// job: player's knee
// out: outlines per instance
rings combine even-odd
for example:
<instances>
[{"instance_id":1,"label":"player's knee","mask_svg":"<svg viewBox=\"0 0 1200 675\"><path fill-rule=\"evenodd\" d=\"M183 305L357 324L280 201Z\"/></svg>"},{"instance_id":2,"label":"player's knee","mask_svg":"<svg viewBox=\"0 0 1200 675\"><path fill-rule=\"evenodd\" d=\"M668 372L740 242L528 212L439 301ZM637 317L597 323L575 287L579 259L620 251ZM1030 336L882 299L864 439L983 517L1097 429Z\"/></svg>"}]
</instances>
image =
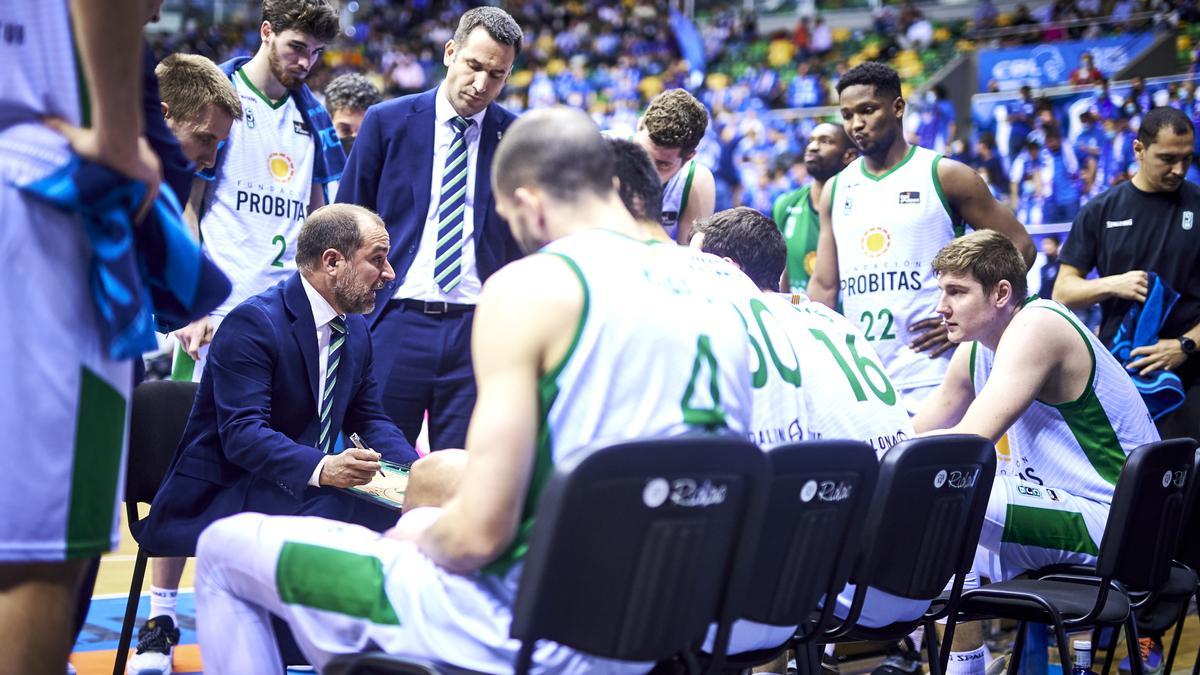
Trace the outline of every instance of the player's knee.
<instances>
[{"instance_id":1,"label":"player's knee","mask_svg":"<svg viewBox=\"0 0 1200 675\"><path fill-rule=\"evenodd\" d=\"M196 548L196 557L198 564L203 561L210 561L224 552L245 551L245 544L237 540L247 536L246 532L254 532L259 521L264 518L263 514L253 513L242 513L223 518L214 522L204 529L198 540Z\"/></svg>"},{"instance_id":2,"label":"player's knee","mask_svg":"<svg viewBox=\"0 0 1200 675\"><path fill-rule=\"evenodd\" d=\"M416 461L412 466L405 495L405 509L433 506L443 506L456 491L467 462L467 451L451 449L434 452Z\"/></svg>"}]
</instances>

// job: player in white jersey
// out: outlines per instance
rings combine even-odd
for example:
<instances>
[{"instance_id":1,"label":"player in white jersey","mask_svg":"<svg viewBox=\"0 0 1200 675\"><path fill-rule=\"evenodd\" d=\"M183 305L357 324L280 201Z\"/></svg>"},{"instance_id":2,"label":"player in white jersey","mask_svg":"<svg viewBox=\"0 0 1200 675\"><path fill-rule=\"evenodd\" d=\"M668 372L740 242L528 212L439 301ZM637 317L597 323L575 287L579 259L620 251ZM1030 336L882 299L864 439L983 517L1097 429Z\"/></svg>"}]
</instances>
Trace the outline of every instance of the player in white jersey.
<instances>
[{"instance_id":1,"label":"player in white jersey","mask_svg":"<svg viewBox=\"0 0 1200 675\"><path fill-rule=\"evenodd\" d=\"M708 111L697 99L683 89L669 89L653 98L639 122L634 140L650 154L663 185L661 221L669 236L680 244L686 244L690 239L693 222L712 215L715 201L715 182L710 170L695 161L696 148L704 136L709 120Z\"/></svg>"},{"instance_id":2,"label":"player in white jersey","mask_svg":"<svg viewBox=\"0 0 1200 675\"><path fill-rule=\"evenodd\" d=\"M298 93L308 75L338 31L337 11L325 0L264 0L260 35L262 42L256 54L229 74L244 111L244 118L235 123L212 171L199 174L188 205L206 252L234 284L227 301L210 315L174 333L180 344L173 369L179 378L200 379L206 347L224 315L247 298L266 289L294 273L295 239L306 213L325 204L324 186L314 180L314 165L321 141L306 123ZM191 365L184 356L198 363Z\"/></svg>"},{"instance_id":3,"label":"player in white jersey","mask_svg":"<svg viewBox=\"0 0 1200 675\"><path fill-rule=\"evenodd\" d=\"M937 251L966 228L998 230L1012 239L1031 264L1036 252L1027 233L1006 208L997 202L979 176L965 165L907 143L901 126L905 107L897 72L882 63L867 62L851 70L837 82L844 128L862 155L828 183L821 197L817 258L808 294L815 300L836 309L840 295L842 311L874 345L912 413L924 397L941 381L949 360L949 344L934 312L938 293L929 262Z\"/></svg>"},{"instance_id":4,"label":"player in white jersey","mask_svg":"<svg viewBox=\"0 0 1200 675\"><path fill-rule=\"evenodd\" d=\"M9 320L0 341L0 426L7 436L0 457L5 470L0 497L0 630L6 673L63 673L71 647L76 591L84 565L116 545L132 363L111 359L89 283L92 248L80 219L27 196L17 187L41 179L68 162L72 152L151 186L147 199L152 198L160 179L158 162L141 133L140 79L128 76L139 69L144 3L89 0L48 0L41 2L4 2L0 49L0 175L0 246L14 280L0 291L0 309Z\"/></svg>"},{"instance_id":5,"label":"player in white jersey","mask_svg":"<svg viewBox=\"0 0 1200 675\"><path fill-rule=\"evenodd\" d=\"M758 429L762 417L774 418L779 429L754 440L765 447L806 439L849 439L867 442L880 456L893 445L914 435L912 425L900 396L883 369L881 361L859 330L842 316L800 294L777 293L786 264L787 250L782 234L771 220L751 208L737 207L697 222L691 245L718 256L739 267L759 291L753 320L770 319L759 324L765 346L762 364L769 378L798 383L794 391L803 401L804 412L780 415L763 390L755 389L754 418ZM912 602L870 588L860 622L873 627L921 615L929 603ZM771 648L789 640L796 627L776 627L738 621L731 635L730 653ZM846 616L855 590L850 585L839 595L837 615ZM785 361L781 362L776 347L786 348ZM786 366L796 364L794 374ZM798 420L786 427L790 417Z\"/></svg>"},{"instance_id":6,"label":"player in white jersey","mask_svg":"<svg viewBox=\"0 0 1200 675\"><path fill-rule=\"evenodd\" d=\"M302 649L319 670L333 654L356 652L369 642L385 650L495 673L510 672L518 644L508 636L512 608L533 513L544 477L554 464L601 444L638 436L668 436L705 425L745 433L750 416L750 348L736 310L727 301L693 289L707 282L683 255L660 255L658 246L633 239L638 227L613 190L613 163L596 126L582 111L560 108L534 111L513 123L498 146L492 174L497 208L526 252L542 251L510 264L486 281L475 319L473 353L479 393L467 436L467 458L458 489L442 508L409 509L389 536L321 520L240 515L214 524L201 537L198 552L197 596L199 635L206 668L217 674L277 670L267 612L287 620ZM603 661L544 641L535 652L534 662L552 672L642 673L652 665ZM371 611L355 611L355 600L367 596L346 590L345 574L356 569L357 587L375 589ZM226 627L235 616L239 627L233 642ZM419 481L420 461L413 468L412 483Z\"/></svg>"},{"instance_id":7,"label":"player in white jersey","mask_svg":"<svg viewBox=\"0 0 1200 675\"><path fill-rule=\"evenodd\" d=\"M945 380L924 404L914 423L919 432L973 433L998 442L1007 437L990 497L974 568L976 574L997 581L1054 563L1095 564L1114 489L1128 452L1160 437L1129 375L1104 346L1065 306L1027 294L1024 262L1008 239L994 232L976 232L947 244L932 262L943 293L937 309L946 322L950 340L958 345ZM950 673L982 673L986 656L978 629L956 633Z\"/></svg>"}]
</instances>

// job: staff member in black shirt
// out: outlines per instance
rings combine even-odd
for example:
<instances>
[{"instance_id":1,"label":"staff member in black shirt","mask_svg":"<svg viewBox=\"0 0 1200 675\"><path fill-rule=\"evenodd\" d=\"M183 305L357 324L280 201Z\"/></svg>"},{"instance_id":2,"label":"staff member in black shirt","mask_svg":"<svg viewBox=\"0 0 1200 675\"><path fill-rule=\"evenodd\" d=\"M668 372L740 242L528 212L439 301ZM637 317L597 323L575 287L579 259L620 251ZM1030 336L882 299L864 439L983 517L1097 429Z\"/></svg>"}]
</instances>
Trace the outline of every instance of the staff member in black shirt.
<instances>
[{"instance_id":1,"label":"staff member in black shirt","mask_svg":"<svg viewBox=\"0 0 1200 675\"><path fill-rule=\"evenodd\" d=\"M1174 371L1181 377L1186 395L1185 403L1156 422L1163 438L1200 435L1200 358L1196 354L1200 331L1200 187L1183 179L1193 159L1194 126L1186 115L1171 107L1152 109L1143 120L1133 147L1139 167L1132 179L1105 192L1082 208L1060 253L1061 265L1052 298L1076 310L1100 302L1102 313L1100 338L1110 345L1124 315L1135 302L1145 302L1148 291L1148 271L1156 272L1162 281L1181 295L1164 322L1158 343L1133 350L1130 367L1145 375L1163 369ZM1084 278L1095 267L1100 278Z\"/></svg>"}]
</instances>

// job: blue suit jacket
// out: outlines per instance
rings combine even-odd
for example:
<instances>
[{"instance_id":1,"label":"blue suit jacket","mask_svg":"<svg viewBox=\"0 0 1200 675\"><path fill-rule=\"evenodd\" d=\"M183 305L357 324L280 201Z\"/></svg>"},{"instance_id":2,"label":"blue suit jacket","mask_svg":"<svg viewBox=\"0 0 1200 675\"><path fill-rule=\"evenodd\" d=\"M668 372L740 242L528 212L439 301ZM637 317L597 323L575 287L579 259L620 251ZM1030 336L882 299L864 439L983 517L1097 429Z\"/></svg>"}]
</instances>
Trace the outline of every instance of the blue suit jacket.
<instances>
[{"instance_id":1,"label":"blue suit jacket","mask_svg":"<svg viewBox=\"0 0 1200 675\"><path fill-rule=\"evenodd\" d=\"M396 273L395 285L403 282L415 258L430 205L433 174L435 107L436 89L372 105L364 118L342 177L336 198L337 202L358 204L377 212L386 224L390 240L389 260ZM474 235L477 271L482 281L508 262L519 258L521 254L506 224L496 213L491 186L491 163L502 133L517 117L497 104L491 104L486 110L481 130L475 175L474 204ZM379 292L375 310L367 319L372 324L394 292L394 286Z\"/></svg>"},{"instance_id":2,"label":"blue suit jacket","mask_svg":"<svg viewBox=\"0 0 1200 675\"><path fill-rule=\"evenodd\" d=\"M148 517L135 531L141 544L157 555L192 555L201 530L219 518L246 511L274 514L307 514L354 521L357 513L369 513L370 504L331 487L314 488L306 485L323 454L318 448L318 352L315 324L309 302L298 273L242 303L225 317L210 347L207 365L174 462L157 494ZM391 462L411 462L417 458L415 451L383 411L372 371L372 347L366 319L360 315L347 315L347 339L341 353L332 408L332 435L353 430Z\"/></svg>"}]
</instances>

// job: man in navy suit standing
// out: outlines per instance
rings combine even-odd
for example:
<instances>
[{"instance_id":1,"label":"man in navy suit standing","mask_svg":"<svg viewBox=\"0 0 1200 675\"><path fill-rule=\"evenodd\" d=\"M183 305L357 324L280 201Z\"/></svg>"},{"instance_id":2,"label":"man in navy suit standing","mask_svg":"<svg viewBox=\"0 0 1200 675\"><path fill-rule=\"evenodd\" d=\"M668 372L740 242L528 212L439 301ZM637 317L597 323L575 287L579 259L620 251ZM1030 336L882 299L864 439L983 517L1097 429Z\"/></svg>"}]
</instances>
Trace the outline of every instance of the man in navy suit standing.
<instances>
[{"instance_id":1,"label":"man in navy suit standing","mask_svg":"<svg viewBox=\"0 0 1200 675\"><path fill-rule=\"evenodd\" d=\"M430 448L463 447L476 392L471 360L470 337L475 305L482 283L497 269L521 255L507 227L495 211L490 172L492 157L505 129L516 117L494 102L504 85L522 45L522 30L509 14L495 7L478 7L465 12L443 54L448 76L436 89L378 104L367 112L340 184L336 201L361 205L380 213L391 237L390 261L398 282L384 292L369 319L376 353L375 374L382 390L384 408L410 441L415 441L428 410Z\"/></svg>"},{"instance_id":2,"label":"man in navy suit standing","mask_svg":"<svg viewBox=\"0 0 1200 675\"><path fill-rule=\"evenodd\" d=\"M372 347L365 315L375 307L375 292L395 278L387 257L389 238L380 218L362 207L337 204L310 213L297 238L298 273L232 309L212 343L207 366L174 463L138 533L140 544L160 555L193 555L200 532L215 519L242 512L316 515L380 526L388 514L335 488L366 484L380 469L380 457L399 463L415 461L417 454L382 410L372 370ZM359 433L374 449L350 448L335 454L335 440L342 431Z\"/></svg>"}]
</instances>

